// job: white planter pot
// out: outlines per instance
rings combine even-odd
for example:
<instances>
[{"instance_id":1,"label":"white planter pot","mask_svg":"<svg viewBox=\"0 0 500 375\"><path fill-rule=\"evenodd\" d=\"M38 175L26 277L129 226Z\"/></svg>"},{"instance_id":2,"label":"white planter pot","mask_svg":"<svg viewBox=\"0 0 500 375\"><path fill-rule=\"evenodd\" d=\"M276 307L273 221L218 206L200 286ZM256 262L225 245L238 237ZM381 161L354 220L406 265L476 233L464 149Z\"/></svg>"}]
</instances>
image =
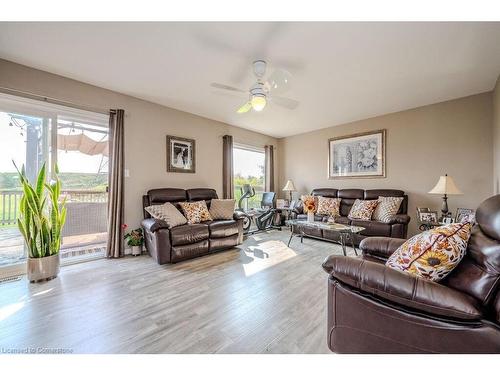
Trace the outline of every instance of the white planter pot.
<instances>
[{"instance_id":1,"label":"white planter pot","mask_svg":"<svg viewBox=\"0 0 500 375\"><path fill-rule=\"evenodd\" d=\"M310 222L314 222L314 213L310 212L308 212L307 215L307 221Z\"/></svg>"},{"instance_id":2,"label":"white planter pot","mask_svg":"<svg viewBox=\"0 0 500 375\"><path fill-rule=\"evenodd\" d=\"M132 251L132 255L135 256L141 255L142 251L142 246L131 246Z\"/></svg>"},{"instance_id":3,"label":"white planter pot","mask_svg":"<svg viewBox=\"0 0 500 375\"><path fill-rule=\"evenodd\" d=\"M38 258L27 258L27 277L30 282L47 281L57 277L60 267L60 262L59 253L54 255L46 257Z\"/></svg>"}]
</instances>

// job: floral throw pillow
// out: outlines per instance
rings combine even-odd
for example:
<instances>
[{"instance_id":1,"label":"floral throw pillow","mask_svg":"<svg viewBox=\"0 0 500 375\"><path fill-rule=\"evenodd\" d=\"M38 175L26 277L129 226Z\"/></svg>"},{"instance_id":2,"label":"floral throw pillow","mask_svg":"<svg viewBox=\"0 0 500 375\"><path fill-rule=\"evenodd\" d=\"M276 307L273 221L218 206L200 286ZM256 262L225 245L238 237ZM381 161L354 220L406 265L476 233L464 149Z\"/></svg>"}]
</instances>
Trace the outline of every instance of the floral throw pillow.
<instances>
[{"instance_id":1,"label":"floral throw pillow","mask_svg":"<svg viewBox=\"0 0 500 375\"><path fill-rule=\"evenodd\" d=\"M364 200L356 199L348 215L349 219L364 220L371 220L372 215L374 211L378 204L378 200Z\"/></svg>"},{"instance_id":2,"label":"floral throw pillow","mask_svg":"<svg viewBox=\"0 0 500 375\"><path fill-rule=\"evenodd\" d=\"M179 204L181 207L187 220L188 224L192 224L213 220L209 212L205 201L201 201L191 202L180 202Z\"/></svg>"},{"instance_id":3,"label":"floral throw pillow","mask_svg":"<svg viewBox=\"0 0 500 375\"><path fill-rule=\"evenodd\" d=\"M464 256L466 251L467 245L471 232L472 224L468 222L464 223L457 223L446 225L429 230L412 237L400 246L389 258L386 263L388 267L415 275L422 278L434 281L442 280L445 277L457 266Z\"/></svg>"},{"instance_id":4,"label":"floral throw pillow","mask_svg":"<svg viewBox=\"0 0 500 375\"><path fill-rule=\"evenodd\" d=\"M314 196L310 195L303 195L301 198L301 199L303 203L303 211L304 213L308 213L310 212L315 213L317 209L316 199Z\"/></svg>"},{"instance_id":5,"label":"floral throw pillow","mask_svg":"<svg viewBox=\"0 0 500 375\"><path fill-rule=\"evenodd\" d=\"M340 203L341 199L339 198L330 198L326 197L318 196L318 203L317 214L322 215L327 215L331 217L336 217L340 216Z\"/></svg>"}]
</instances>

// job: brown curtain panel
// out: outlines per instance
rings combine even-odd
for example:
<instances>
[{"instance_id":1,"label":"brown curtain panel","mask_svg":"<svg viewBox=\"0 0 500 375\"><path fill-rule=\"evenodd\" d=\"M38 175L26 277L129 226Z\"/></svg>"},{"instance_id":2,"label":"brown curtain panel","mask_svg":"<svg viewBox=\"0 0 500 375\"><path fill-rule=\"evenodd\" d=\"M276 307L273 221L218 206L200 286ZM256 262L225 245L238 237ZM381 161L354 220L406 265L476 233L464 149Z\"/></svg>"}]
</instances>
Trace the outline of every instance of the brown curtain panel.
<instances>
[{"instance_id":1,"label":"brown curtain panel","mask_svg":"<svg viewBox=\"0 0 500 375\"><path fill-rule=\"evenodd\" d=\"M224 135L223 138L223 198L228 199L233 199L234 197L233 167L233 137L230 135Z\"/></svg>"},{"instance_id":2,"label":"brown curtain panel","mask_svg":"<svg viewBox=\"0 0 500 375\"><path fill-rule=\"evenodd\" d=\"M268 192L274 192L275 188L274 181L274 147L271 145L266 145L265 148L265 190Z\"/></svg>"},{"instance_id":3,"label":"brown curtain panel","mask_svg":"<svg viewBox=\"0 0 500 375\"><path fill-rule=\"evenodd\" d=\"M119 110L111 111L109 125L110 136L109 143L109 182L108 205L108 231L107 254L107 258L116 258L120 257L124 254L123 243L123 231L122 226L123 222L124 202L124 110Z\"/></svg>"}]
</instances>

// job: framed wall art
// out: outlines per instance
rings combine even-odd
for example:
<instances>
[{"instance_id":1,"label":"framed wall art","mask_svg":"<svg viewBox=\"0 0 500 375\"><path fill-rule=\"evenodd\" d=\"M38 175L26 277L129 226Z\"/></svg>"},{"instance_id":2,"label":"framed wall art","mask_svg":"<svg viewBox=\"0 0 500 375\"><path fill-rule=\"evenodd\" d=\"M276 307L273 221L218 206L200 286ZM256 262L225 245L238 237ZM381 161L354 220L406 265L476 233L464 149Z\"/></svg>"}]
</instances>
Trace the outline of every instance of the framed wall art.
<instances>
[{"instance_id":1,"label":"framed wall art","mask_svg":"<svg viewBox=\"0 0 500 375\"><path fill-rule=\"evenodd\" d=\"M385 155L385 147L386 129L371 132L361 133L329 139L329 151L328 176L330 179L353 178L381 178L386 176Z\"/></svg>"},{"instance_id":2,"label":"framed wall art","mask_svg":"<svg viewBox=\"0 0 500 375\"><path fill-rule=\"evenodd\" d=\"M196 140L167 135L167 171L170 172L191 173L195 173L196 160L195 157L195 141Z\"/></svg>"}]
</instances>

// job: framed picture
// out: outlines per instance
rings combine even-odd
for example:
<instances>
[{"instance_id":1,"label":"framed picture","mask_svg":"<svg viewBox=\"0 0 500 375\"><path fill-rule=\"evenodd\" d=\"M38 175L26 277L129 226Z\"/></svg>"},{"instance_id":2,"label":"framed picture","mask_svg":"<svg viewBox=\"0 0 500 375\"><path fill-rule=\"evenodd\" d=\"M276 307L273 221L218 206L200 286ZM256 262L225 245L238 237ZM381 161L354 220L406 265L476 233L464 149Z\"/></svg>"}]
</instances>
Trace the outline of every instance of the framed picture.
<instances>
[{"instance_id":1,"label":"framed picture","mask_svg":"<svg viewBox=\"0 0 500 375\"><path fill-rule=\"evenodd\" d=\"M418 218L419 221L425 223L437 223L438 221L438 215L437 211L432 211L428 208L423 208L419 207L421 208L417 208L417 212Z\"/></svg>"},{"instance_id":2,"label":"framed picture","mask_svg":"<svg viewBox=\"0 0 500 375\"><path fill-rule=\"evenodd\" d=\"M329 148L328 179L355 178L380 178L386 176L385 165L385 147L386 129L329 139Z\"/></svg>"},{"instance_id":3,"label":"framed picture","mask_svg":"<svg viewBox=\"0 0 500 375\"><path fill-rule=\"evenodd\" d=\"M456 223L460 223L464 221L468 221L474 223L475 221L475 210L466 208L457 208L456 216L455 217L455 221Z\"/></svg>"},{"instance_id":4,"label":"framed picture","mask_svg":"<svg viewBox=\"0 0 500 375\"><path fill-rule=\"evenodd\" d=\"M170 172L191 173L195 173L195 140L167 135L167 171Z\"/></svg>"}]
</instances>

